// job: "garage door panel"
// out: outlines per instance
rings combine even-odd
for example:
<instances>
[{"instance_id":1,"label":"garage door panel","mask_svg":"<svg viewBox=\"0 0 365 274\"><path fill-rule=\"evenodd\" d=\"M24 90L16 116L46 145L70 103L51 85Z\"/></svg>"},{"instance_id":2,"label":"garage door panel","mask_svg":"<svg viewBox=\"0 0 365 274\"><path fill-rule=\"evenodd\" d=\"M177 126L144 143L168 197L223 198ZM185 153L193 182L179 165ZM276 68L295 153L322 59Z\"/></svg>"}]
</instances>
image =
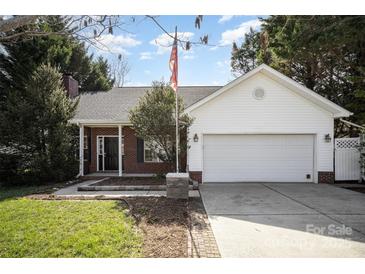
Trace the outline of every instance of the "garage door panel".
<instances>
[{"instance_id":1,"label":"garage door panel","mask_svg":"<svg viewBox=\"0 0 365 274\"><path fill-rule=\"evenodd\" d=\"M313 180L313 135L204 135L203 172L203 178L205 182L223 182L242 181L253 182L257 181L278 182L307 182ZM307 178L307 174L310 174L310 179Z\"/></svg>"}]
</instances>

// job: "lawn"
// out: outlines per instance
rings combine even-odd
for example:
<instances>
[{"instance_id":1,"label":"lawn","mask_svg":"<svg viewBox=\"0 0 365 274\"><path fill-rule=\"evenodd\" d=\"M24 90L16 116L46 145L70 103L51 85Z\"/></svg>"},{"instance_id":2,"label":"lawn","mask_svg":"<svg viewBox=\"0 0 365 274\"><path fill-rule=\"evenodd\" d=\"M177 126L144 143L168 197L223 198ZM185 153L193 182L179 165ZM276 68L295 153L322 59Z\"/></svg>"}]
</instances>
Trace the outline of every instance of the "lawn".
<instances>
[{"instance_id":1,"label":"lawn","mask_svg":"<svg viewBox=\"0 0 365 274\"><path fill-rule=\"evenodd\" d=\"M187 202L182 200L173 200L162 197L151 197L125 198L126 203L120 200L55 200L52 196L46 195L55 191L55 187L63 187L62 183L58 185L53 184L46 186L0 187L0 257L92 257L150 257L154 258L187 257L188 232L187 227L188 221ZM35 194L32 199L25 196ZM129 214L125 211L129 206ZM45 200L41 197L51 197Z\"/></svg>"},{"instance_id":2,"label":"lawn","mask_svg":"<svg viewBox=\"0 0 365 274\"><path fill-rule=\"evenodd\" d=\"M137 230L133 218L126 216L120 201L70 201L66 200L56 201L32 200L25 198L7 198L36 192L34 188L16 188L10 189L0 188L0 257L142 257L142 237Z\"/></svg>"}]
</instances>

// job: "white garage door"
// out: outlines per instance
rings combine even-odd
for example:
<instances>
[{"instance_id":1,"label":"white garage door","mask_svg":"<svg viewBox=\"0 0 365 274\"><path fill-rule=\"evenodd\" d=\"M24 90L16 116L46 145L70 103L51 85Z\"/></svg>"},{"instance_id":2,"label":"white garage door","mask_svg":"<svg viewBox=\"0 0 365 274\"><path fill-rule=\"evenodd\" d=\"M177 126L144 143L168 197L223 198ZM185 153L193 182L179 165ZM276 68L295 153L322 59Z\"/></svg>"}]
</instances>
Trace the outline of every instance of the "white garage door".
<instances>
[{"instance_id":1,"label":"white garage door","mask_svg":"<svg viewBox=\"0 0 365 274\"><path fill-rule=\"evenodd\" d=\"M313 135L204 135L203 162L203 182L313 182L313 146L314 140Z\"/></svg>"}]
</instances>

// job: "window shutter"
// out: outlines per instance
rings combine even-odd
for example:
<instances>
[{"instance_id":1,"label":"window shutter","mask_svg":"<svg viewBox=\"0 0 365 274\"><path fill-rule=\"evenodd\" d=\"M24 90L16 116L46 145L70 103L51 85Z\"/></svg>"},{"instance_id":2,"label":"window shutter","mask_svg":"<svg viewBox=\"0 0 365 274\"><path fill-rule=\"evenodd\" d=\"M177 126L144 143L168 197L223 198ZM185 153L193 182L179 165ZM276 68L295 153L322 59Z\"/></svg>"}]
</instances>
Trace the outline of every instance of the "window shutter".
<instances>
[{"instance_id":1,"label":"window shutter","mask_svg":"<svg viewBox=\"0 0 365 274\"><path fill-rule=\"evenodd\" d=\"M140 138L137 138L137 162L139 163L143 163L144 161L144 140Z\"/></svg>"}]
</instances>

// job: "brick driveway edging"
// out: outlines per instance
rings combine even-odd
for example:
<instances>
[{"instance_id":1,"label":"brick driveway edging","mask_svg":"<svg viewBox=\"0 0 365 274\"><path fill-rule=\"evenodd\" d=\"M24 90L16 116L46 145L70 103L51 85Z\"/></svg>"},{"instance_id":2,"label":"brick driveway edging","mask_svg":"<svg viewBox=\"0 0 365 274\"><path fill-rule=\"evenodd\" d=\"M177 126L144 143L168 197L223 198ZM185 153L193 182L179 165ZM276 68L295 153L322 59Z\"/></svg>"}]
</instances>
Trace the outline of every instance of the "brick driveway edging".
<instances>
[{"instance_id":1,"label":"brick driveway edging","mask_svg":"<svg viewBox=\"0 0 365 274\"><path fill-rule=\"evenodd\" d=\"M207 215L204 208L202 201L200 197L190 198L188 204L189 222L188 245L188 257L193 258L220 258L221 256Z\"/></svg>"}]
</instances>

